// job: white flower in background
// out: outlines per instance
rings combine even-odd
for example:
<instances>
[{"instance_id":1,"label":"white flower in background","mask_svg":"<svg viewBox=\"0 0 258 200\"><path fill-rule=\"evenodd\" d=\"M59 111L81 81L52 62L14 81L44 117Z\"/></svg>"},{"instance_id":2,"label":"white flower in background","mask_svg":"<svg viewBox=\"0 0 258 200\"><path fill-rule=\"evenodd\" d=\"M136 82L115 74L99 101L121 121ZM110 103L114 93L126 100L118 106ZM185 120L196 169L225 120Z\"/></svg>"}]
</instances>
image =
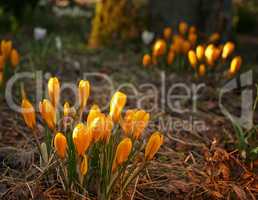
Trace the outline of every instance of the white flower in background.
<instances>
[{"instance_id":1,"label":"white flower in background","mask_svg":"<svg viewBox=\"0 0 258 200\"><path fill-rule=\"evenodd\" d=\"M154 33L152 32L147 31L143 31L142 34L142 39L144 44L148 45L153 41L154 37Z\"/></svg>"},{"instance_id":2,"label":"white flower in background","mask_svg":"<svg viewBox=\"0 0 258 200\"><path fill-rule=\"evenodd\" d=\"M60 51L62 48L62 42L60 37L58 36L56 37L55 38L55 42L57 50Z\"/></svg>"},{"instance_id":3,"label":"white flower in background","mask_svg":"<svg viewBox=\"0 0 258 200\"><path fill-rule=\"evenodd\" d=\"M35 27L34 30L34 39L37 40L41 40L45 38L47 34L47 30L43 28L39 27Z\"/></svg>"}]
</instances>

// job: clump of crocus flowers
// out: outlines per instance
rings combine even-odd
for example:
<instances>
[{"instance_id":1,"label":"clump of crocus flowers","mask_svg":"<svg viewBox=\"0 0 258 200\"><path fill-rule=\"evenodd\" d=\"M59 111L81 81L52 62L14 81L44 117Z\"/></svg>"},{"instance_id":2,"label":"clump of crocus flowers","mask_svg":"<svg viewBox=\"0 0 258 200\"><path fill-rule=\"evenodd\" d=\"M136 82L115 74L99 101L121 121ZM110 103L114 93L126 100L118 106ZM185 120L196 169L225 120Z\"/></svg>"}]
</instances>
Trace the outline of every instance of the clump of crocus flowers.
<instances>
[{"instance_id":1,"label":"clump of crocus flowers","mask_svg":"<svg viewBox=\"0 0 258 200\"><path fill-rule=\"evenodd\" d=\"M232 77L237 74L237 73L240 69L242 63L242 59L241 56L234 56L233 53L235 48L235 44L229 41L224 44L219 45L211 44L207 45L201 44L197 46L195 50L190 50L188 53L188 60L191 67L194 71L196 76L201 77L208 73L209 74L216 71L222 74L226 77ZM225 72L224 66L229 69ZM216 34L212 40L215 41L215 36L219 37ZM230 67L227 66L230 65Z\"/></svg>"},{"instance_id":2,"label":"clump of crocus flowers","mask_svg":"<svg viewBox=\"0 0 258 200\"><path fill-rule=\"evenodd\" d=\"M108 114L103 113L99 106L95 104L91 106L87 115L85 111L90 93L90 83L85 80L81 80L78 85L78 93L79 105L77 109L70 106L70 103L65 102L61 113L57 112L60 100L60 82L55 76L48 81L48 94L49 98L42 100L39 104L39 110L42 118L46 126L45 131L45 139L42 143L37 137L37 125L35 110L32 104L25 95L23 95L22 106L22 115L27 126L31 129L41 156L41 160L44 165L51 163L54 155L59 164L58 167L62 183L67 191L74 189L79 192L87 190L88 185L96 184L98 189L97 194L99 199L105 200L110 199L113 194L114 188L120 188L121 196L128 186L155 156L163 142L163 136L159 131L152 134L146 144L143 139L143 135L150 119L150 114L141 109L131 109L126 111L123 116L123 111L128 97L123 93L119 91L115 92L110 102L110 110Z\"/></svg>"},{"instance_id":3,"label":"clump of crocus flowers","mask_svg":"<svg viewBox=\"0 0 258 200\"><path fill-rule=\"evenodd\" d=\"M173 31L172 28L168 27L164 28L162 38L158 38L154 43L151 52L143 55L142 60L142 65L145 67L153 66L154 65L170 67L171 66L178 71L182 70L182 69L191 67L194 72L195 77L202 77L215 71L222 73L226 77L230 78L237 74L240 69L242 62L241 56L234 56L235 45L233 42L229 41L224 44L220 44L221 38L220 34L216 32L205 38L203 43L197 43L204 39L199 37L198 36L198 32L195 26L191 26L183 21L179 23L177 30ZM225 65L228 70L225 73Z\"/></svg>"},{"instance_id":4,"label":"clump of crocus flowers","mask_svg":"<svg viewBox=\"0 0 258 200\"><path fill-rule=\"evenodd\" d=\"M2 40L0 44L0 86L2 90L3 90L5 83L12 75L13 74L15 69L19 63L20 61L20 56L17 50L14 48L11 40Z\"/></svg>"},{"instance_id":5,"label":"clump of crocus flowers","mask_svg":"<svg viewBox=\"0 0 258 200\"><path fill-rule=\"evenodd\" d=\"M163 33L163 37L158 39L154 42L152 50L150 53L146 53L143 57L142 64L146 67L153 65L164 65L169 66L173 64L173 63L177 63L177 67L179 64L181 68L185 66L186 57L189 50L195 47L197 42L198 36L197 30L195 26L190 26L185 22L183 21L178 24L178 29L174 31L169 27L164 28Z\"/></svg>"}]
</instances>

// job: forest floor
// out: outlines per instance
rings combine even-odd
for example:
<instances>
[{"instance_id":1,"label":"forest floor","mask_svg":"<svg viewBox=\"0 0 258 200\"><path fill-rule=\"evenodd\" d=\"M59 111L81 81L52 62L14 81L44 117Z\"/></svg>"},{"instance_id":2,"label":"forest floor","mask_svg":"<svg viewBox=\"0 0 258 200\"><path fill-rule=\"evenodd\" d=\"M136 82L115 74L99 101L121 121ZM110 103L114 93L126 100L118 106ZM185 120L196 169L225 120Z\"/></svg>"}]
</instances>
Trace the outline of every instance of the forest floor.
<instances>
[{"instance_id":1,"label":"forest floor","mask_svg":"<svg viewBox=\"0 0 258 200\"><path fill-rule=\"evenodd\" d=\"M43 41L33 41L31 29L24 29L13 38L15 46L20 50L22 57L22 63L19 71L42 71L45 84L50 74L58 76L62 83L71 82L75 83L82 78L84 73L100 73L107 76L116 90L123 84L123 89L129 97L127 108L136 107L139 99L145 96L152 96L142 102L142 108L151 109L152 122L165 136L165 142L157 157L142 175L136 181L128 191L128 196L141 200L158 199L166 200L177 199L258 199L258 161L248 162L244 159L243 153L236 148L238 143L231 121L222 113L219 103L219 91L225 85L226 81L213 82L221 78L212 78L200 80L195 80L190 71L178 73L172 69L161 69L157 67L145 69L141 64L142 50L140 45L130 44L96 50L90 50L86 48L86 43L84 35L77 34L76 29L67 35L68 27L57 27L58 31L51 30ZM0 199L67 199L59 184L50 182L49 185L42 181L41 172L38 166L38 157L30 131L26 128L20 113L13 111L4 100L0 107ZM183 83L192 91L194 85L206 84L199 91L195 111L192 98L179 102L168 99L161 103L162 95L167 94L169 88L178 83ZM257 79L257 56L258 44L251 37L239 36L239 52L243 53L246 66L241 72L253 69L254 75ZM103 77L90 76L89 80L93 86L89 104L96 103L104 106L109 102L111 93L110 86ZM236 89L225 96L222 103L229 111L237 115L241 115L241 89ZM30 80L25 80L25 89L29 97L35 100L35 84ZM151 84L157 88L157 93L153 92L152 88L144 89L146 83ZM169 122L183 124L180 128L166 126ZM58 51L56 44L57 37L61 38L62 47ZM18 104L21 100L20 95L17 91L13 93ZM187 110L183 114L174 111L181 106ZM185 90L179 88L176 94L184 94ZM62 99L74 99L68 93ZM249 88L255 93L255 85L251 85ZM258 123L258 116L256 112L254 123ZM161 121L165 122L165 127L160 125Z\"/></svg>"}]
</instances>

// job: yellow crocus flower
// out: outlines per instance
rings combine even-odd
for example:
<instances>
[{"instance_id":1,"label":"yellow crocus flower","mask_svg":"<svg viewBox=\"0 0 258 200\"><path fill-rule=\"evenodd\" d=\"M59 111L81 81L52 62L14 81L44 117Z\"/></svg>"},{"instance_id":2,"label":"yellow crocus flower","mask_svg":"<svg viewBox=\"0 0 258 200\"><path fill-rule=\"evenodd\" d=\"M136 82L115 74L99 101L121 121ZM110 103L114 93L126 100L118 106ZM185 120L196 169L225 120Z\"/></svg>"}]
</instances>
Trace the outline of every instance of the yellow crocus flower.
<instances>
[{"instance_id":1,"label":"yellow crocus flower","mask_svg":"<svg viewBox=\"0 0 258 200\"><path fill-rule=\"evenodd\" d=\"M4 70L5 60L3 55L0 55L0 72L2 72Z\"/></svg>"},{"instance_id":2,"label":"yellow crocus flower","mask_svg":"<svg viewBox=\"0 0 258 200\"><path fill-rule=\"evenodd\" d=\"M170 27L166 27L163 31L163 37L167 40L169 40L171 37L172 33L172 29Z\"/></svg>"},{"instance_id":3,"label":"yellow crocus flower","mask_svg":"<svg viewBox=\"0 0 258 200\"><path fill-rule=\"evenodd\" d=\"M12 41L8 40L2 40L1 43L1 52L5 59L9 58L12 48Z\"/></svg>"},{"instance_id":4,"label":"yellow crocus flower","mask_svg":"<svg viewBox=\"0 0 258 200\"><path fill-rule=\"evenodd\" d=\"M161 133L157 132L153 133L148 141L148 142L145 149L145 158L146 160L150 160L153 159L153 158L159 149L160 147L163 143L163 135Z\"/></svg>"},{"instance_id":5,"label":"yellow crocus flower","mask_svg":"<svg viewBox=\"0 0 258 200\"><path fill-rule=\"evenodd\" d=\"M190 33L189 32L188 39L190 42L193 47L196 43L197 39L197 34L195 33Z\"/></svg>"},{"instance_id":6,"label":"yellow crocus flower","mask_svg":"<svg viewBox=\"0 0 258 200\"><path fill-rule=\"evenodd\" d=\"M170 65L172 64L174 60L176 55L174 54L176 53L172 50L170 50L167 57L167 64Z\"/></svg>"},{"instance_id":7,"label":"yellow crocus flower","mask_svg":"<svg viewBox=\"0 0 258 200\"><path fill-rule=\"evenodd\" d=\"M220 34L216 32L214 33L210 36L208 41L212 43L216 43L219 39L220 41Z\"/></svg>"},{"instance_id":8,"label":"yellow crocus flower","mask_svg":"<svg viewBox=\"0 0 258 200\"><path fill-rule=\"evenodd\" d=\"M232 42L227 42L224 46L222 52L222 58L224 59L228 58L229 55L233 53L231 52L233 52L235 48L235 44Z\"/></svg>"},{"instance_id":9,"label":"yellow crocus flower","mask_svg":"<svg viewBox=\"0 0 258 200\"><path fill-rule=\"evenodd\" d=\"M89 127L92 122L93 122L93 120L101 115L101 111L98 105L95 105L91 106L91 108L87 117L87 127Z\"/></svg>"},{"instance_id":10,"label":"yellow crocus flower","mask_svg":"<svg viewBox=\"0 0 258 200\"><path fill-rule=\"evenodd\" d=\"M149 113L148 113L143 110L128 110L125 115L124 120L121 125L124 132L126 136L133 135L131 136L135 139L139 139L139 138L144 130L148 124L150 116Z\"/></svg>"},{"instance_id":11,"label":"yellow crocus flower","mask_svg":"<svg viewBox=\"0 0 258 200\"><path fill-rule=\"evenodd\" d=\"M209 44L205 50L205 57L208 64L208 65L212 66L214 63L214 58L215 46L212 44L210 44L210 46Z\"/></svg>"},{"instance_id":12,"label":"yellow crocus flower","mask_svg":"<svg viewBox=\"0 0 258 200\"><path fill-rule=\"evenodd\" d=\"M19 64L20 60L20 56L17 50L16 49L12 49L10 56L10 59L12 67L14 67L14 68Z\"/></svg>"},{"instance_id":13,"label":"yellow crocus flower","mask_svg":"<svg viewBox=\"0 0 258 200\"><path fill-rule=\"evenodd\" d=\"M70 112L70 104L67 102L66 101L63 108L64 110L63 111L64 117L65 117L69 116Z\"/></svg>"},{"instance_id":14,"label":"yellow crocus flower","mask_svg":"<svg viewBox=\"0 0 258 200\"><path fill-rule=\"evenodd\" d=\"M46 99L44 99L42 103L41 101L39 104L39 109L42 117L45 121L50 129L54 130L55 129L56 121L56 112L54 107L50 101Z\"/></svg>"},{"instance_id":15,"label":"yellow crocus flower","mask_svg":"<svg viewBox=\"0 0 258 200\"><path fill-rule=\"evenodd\" d=\"M60 158L63 159L65 158L67 147L67 140L66 138L62 133L58 132L55 136L54 141L54 146L57 153Z\"/></svg>"},{"instance_id":16,"label":"yellow crocus flower","mask_svg":"<svg viewBox=\"0 0 258 200\"><path fill-rule=\"evenodd\" d=\"M78 92L79 100L80 108L82 109L86 106L88 99L88 98L90 94L90 85L89 81L81 80L79 83Z\"/></svg>"},{"instance_id":17,"label":"yellow crocus flower","mask_svg":"<svg viewBox=\"0 0 258 200\"><path fill-rule=\"evenodd\" d=\"M237 56L233 58L230 65L230 68L228 72L230 76L234 76L240 69L242 63L242 59L241 56Z\"/></svg>"},{"instance_id":18,"label":"yellow crocus flower","mask_svg":"<svg viewBox=\"0 0 258 200\"><path fill-rule=\"evenodd\" d=\"M183 21L184 22L180 22L179 25L179 33L183 35L185 35L188 29L188 24L187 23Z\"/></svg>"},{"instance_id":19,"label":"yellow crocus flower","mask_svg":"<svg viewBox=\"0 0 258 200\"><path fill-rule=\"evenodd\" d=\"M189 29L189 34L196 34L197 32L197 30L195 26L191 26Z\"/></svg>"},{"instance_id":20,"label":"yellow crocus flower","mask_svg":"<svg viewBox=\"0 0 258 200\"><path fill-rule=\"evenodd\" d=\"M150 55L148 54L146 54L143 56L142 63L144 67L149 67L147 66L151 65L152 59Z\"/></svg>"},{"instance_id":21,"label":"yellow crocus flower","mask_svg":"<svg viewBox=\"0 0 258 200\"><path fill-rule=\"evenodd\" d=\"M103 138L104 131L105 125L105 118L104 114L100 114L98 117L94 118L94 119L90 124L89 126L89 130L92 136L92 142L97 142L102 138Z\"/></svg>"},{"instance_id":22,"label":"yellow crocus flower","mask_svg":"<svg viewBox=\"0 0 258 200\"><path fill-rule=\"evenodd\" d=\"M206 71L206 66L203 64L202 63L199 67L198 71L198 75L201 77L205 75Z\"/></svg>"},{"instance_id":23,"label":"yellow crocus flower","mask_svg":"<svg viewBox=\"0 0 258 200\"><path fill-rule=\"evenodd\" d=\"M115 156L113 161L112 170L114 172L116 170L118 166L123 164L124 162L128 160L128 156L130 155L132 147L132 142L130 138L126 138L124 139L119 143L117 147Z\"/></svg>"},{"instance_id":24,"label":"yellow crocus flower","mask_svg":"<svg viewBox=\"0 0 258 200\"><path fill-rule=\"evenodd\" d=\"M203 45L198 45L196 49L196 55L199 61L202 61L204 57L205 49Z\"/></svg>"},{"instance_id":25,"label":"yellow crocus flower","mask_svg":"<svg viewBox=\"0 0 258 200\"><path fill-rule=\"evenodd\" d=\"M121 125L121 126L123 130L125 135L128 136L132 133L133 129L133 119L136 111L137 111L136 109L132 110L131 111L130 109L126 111L123 121Z\"/></svg>"},{"instance_id":26,"label":"yellow crocus flower","mask_svg":"<svg viewBox=\"0 0 258 200\"><path fill-rule=\"evenodd\" d=\"M110 112L109 114L114 122L116 123L120 120L120 116L123 109L126 103L127 97L125 94L119 91L117 91L113 96L110 103Z\"/></svg>"},{"instance_id":27,"label":"yellow crocus flower","mask_svg":"<svg viewBox=\"0 0 258 200\"><path fill-rule=\"evenodd\" d=\"M3 81L3 72L0 71L0 87L2 85Z\"/></svg>"},{"instance_id":28,"label":"yellow crocus flower","mask_svg":"<svg viewBox=\"0 0 258 200\"><path fill-rule=\"evenodd\" d=\"M198 62L197 59L197 57L194 51L192 50L191 49L188 53L188 58L189 62L191 65L193 69L195 69Z\"/></svg>"},{"instance_id":29,"label":"yellow crocus flower","mask_svg":"<svg viewBox=\"0 0 258 200\"><path fill-rule=\"evenodd\" d=\"M184 40L182 44L182 50L183 52L181 53L187 54L188 52L191 48L191 44L188 40Z\"/></svg>"},{"instance_id":30,"label":"yellow crocus flower","mask_svg":"<svg viewBox=\"0 0 258 200\"><path fill-rule=\"evenodd\" d=\"M49 79L48 84L48 92L50 100L53 106L56 108L58 104L60 95L60 86L59 81L57 77L53 77Z\"/></svg>"},{"instance_id":31,"label":"yellow crocus flower","mask_svg":"<svg viewBox=\"0 0 258 200\"><path fill-rule=\"evenodd\" d=\"M36 119L35 110L31 103L25 98L22 100L22 104L21 106L22 110L22 114L25 122L28 127L32 129L34 129L36 125Z\"/></svg>"},{"instance_id":32,"label":"yellow crocus flower","mask_svg":"<svg viewBox=\"0 0 258 200\"><path fill-rule=\"evenodd\" d=\"M143 110L138 110L135 114L133 118L133 131L132 136L133 134L134 139L139 139L142 134L144 130L147 126L148 125L150 116L149 113L148 113Z\"/></svg>"},{"instance_id":33,"label":"yellow crocus flower","mask_svg":"<svg viewBox=\"0 0 258 200\"><path fill-rule=\"evenodd\" d=\"M153 49L153 55L156 57L164 55L167 47L166 41L162 39L158 39L154 44Z\"/></svg>"},{"instance_id":34,"label":"yellow crocus flower","mask_svg":"<svg viewBox=\"0 0 258 200\"><path fill-rule=\"evenodd\" d=\"M105 125L102 136L103 141L107 144L109 141L112 131L114 125L112 120L110 116L105 116Z\"/></svg>"},{"instance_id":35,"label":"yellow crocus flower","mask_svg":"<svg viewBox=\"0 0 258 200\"><path fill-rule=\"evenodd\" d=\"M82 123L78 123L80 124L77 124L73 131L73 136L72 134L74 144L76 148L77 152L79 156L83 156L85 152L89 148L92 138L91 134L87 129L87 127Z\"/></svg>"}]
</instances>

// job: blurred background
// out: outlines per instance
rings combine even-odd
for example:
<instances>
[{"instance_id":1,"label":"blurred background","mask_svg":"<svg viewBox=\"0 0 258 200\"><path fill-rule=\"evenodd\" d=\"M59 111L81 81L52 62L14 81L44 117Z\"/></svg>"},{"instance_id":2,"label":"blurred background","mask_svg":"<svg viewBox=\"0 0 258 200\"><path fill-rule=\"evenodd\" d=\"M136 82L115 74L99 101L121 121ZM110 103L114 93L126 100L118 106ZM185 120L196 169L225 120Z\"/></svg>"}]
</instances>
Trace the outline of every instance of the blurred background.
<instances>
[{"instance_id":1,"label":"blurred background","mask_svg":"<svg viewBox=\"0 0 258 200\"><path fill-rule=\"evenodd\" d=\"M258 16L258 2L255 0L212 0L208 1L202 0L183 0L179 1L173 0L164 0L160 1L152 0L126 0L128 1L113 0L114 7L122 7L123 23L124 27L121 28L133 32L133 27L136 33L130 33L133 36L145 29L158 32L165 26L170 26L175 27L179 22L183 20L190 24L194 24L200 31L208 33L220 32L226 40L229 37L233 37L237 34L243 34L256 35L258 31L257 24ZM1 34L6 34L11 32L16 33L23 31L28 31L28 34L31 33L33 27L38 26L45 27L50 33L55 30L59 30L67 25L72 28L68 32L80 33L82 37L86 37L91 24L87 22L93 17L96 5L100 1L96 0L6 0L2 0L0 4L0 10ZM108 0L103 0L103 2L110 2Z\"/></svg>"},{"instance_id":2,"label":"blurred background","mask_svg":"<svg viewBox=\"0 0 258 200\"><path fill-rule=\"evenodd\" d=\"M113 29L112 37L117 37L117 39L127 40L137 38L143 30L148 30L160 33L165 26L169 26L176 27L179 22L183 20L190 24L195 25L202 33L209 33L218 32L221 34L224 41L238 36L239 42L243 44L244 53L250 54L252 60L257 60L257 55L253 55L253 47L257 46L258 40L256 36L258 31L258 2L255 0L197 0L164 0L160 1L154 0L126 0L128 1L119 0L115 1L103 0L103 2L110 2L115 7L121 7L121 13L116 12L118 17L113 19L122 21L119 26ZM48 34L64 32L69 29L69 36L76 34L80 40L86 41L92 25L91 21L98 6L98 0L5 0L1 0L0 5L0 31L3 38L13 33L17 34L26 33L26 36L32 36L35 27L41 27L47 30ZM103 32L109 32L103 26L100 30ZM112 11L112 6L109 7ZM245 50L245 45L248 46Z\"/></svg>"}]
</instances>

